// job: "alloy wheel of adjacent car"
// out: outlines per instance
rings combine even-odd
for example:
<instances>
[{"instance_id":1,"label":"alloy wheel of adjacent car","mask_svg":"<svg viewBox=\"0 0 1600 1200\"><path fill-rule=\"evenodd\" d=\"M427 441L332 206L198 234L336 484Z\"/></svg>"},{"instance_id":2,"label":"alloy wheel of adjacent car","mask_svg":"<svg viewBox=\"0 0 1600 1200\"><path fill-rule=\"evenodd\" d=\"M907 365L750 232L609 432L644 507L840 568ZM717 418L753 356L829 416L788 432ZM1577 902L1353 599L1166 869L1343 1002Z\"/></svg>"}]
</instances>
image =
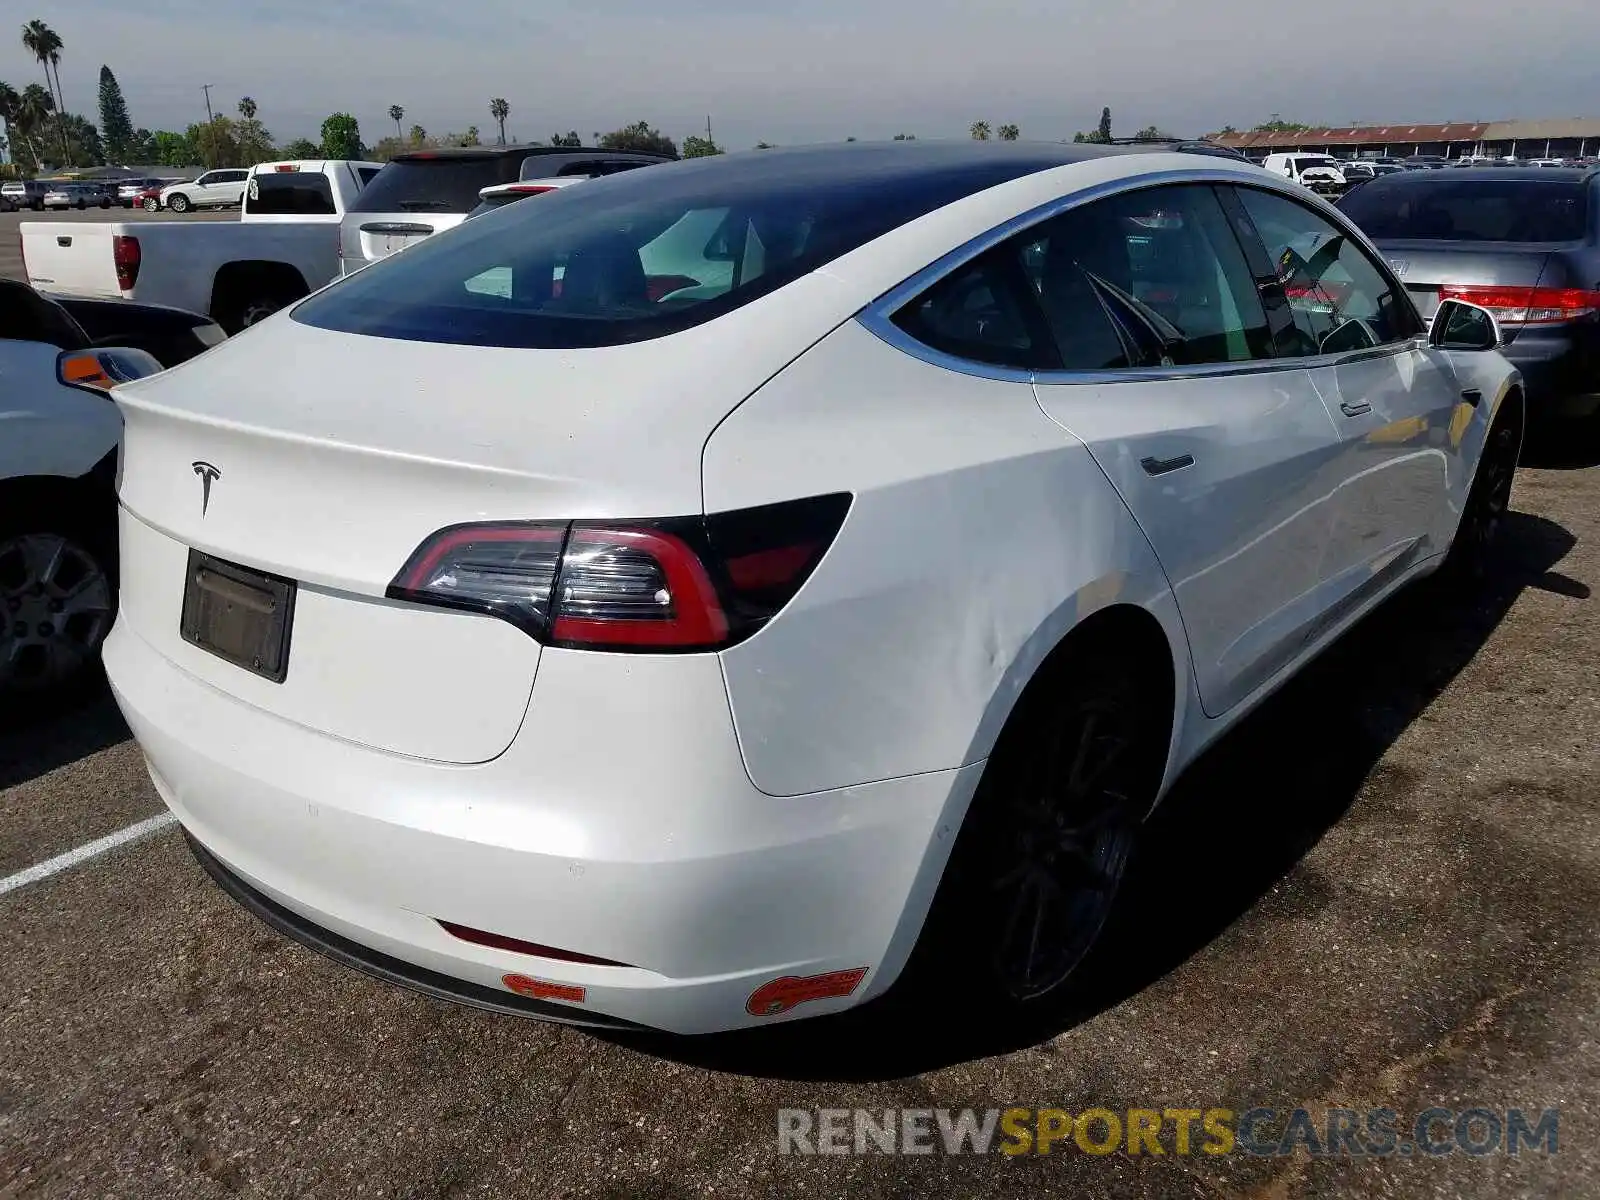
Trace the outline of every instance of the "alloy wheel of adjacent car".
<instances>
[{"instance_id":1,"label":"alloy wheel of adjacent car","mask_svg":"<svg viewBox=\"0 0 1600 1200\"><path fill-rule=\"evenodd\" d=\"M141 203L144 210L148 212L155 212L159 211L160 205L160 201L152 196L144 199Z\"/></svg>"},{"instance_id":2,"label":"alloy wheel of adjacent car","mask_svg":"<svg viewBox=\"0 0 1600 1200\"><path fill-rule=\"evenodd\" d=\"M181 214L186 213L191 207L191 203L185 195L179 193L173 195L167 199L167 207L172 211Z\"/></svg>"},{"instance_id":3,"label":"alloy wheel of adjacent car","mask_svg":"<svg viewBox=\"0 0 1600 1200\"><path fill-rule=\"evenodd\" d=\"M0 540L0 696L58 691L78 681L92 664L110 627L114 608L114 588L105 566L93 552L68 536L52 532L30 532Z\"/></svg>"}]
</instances>

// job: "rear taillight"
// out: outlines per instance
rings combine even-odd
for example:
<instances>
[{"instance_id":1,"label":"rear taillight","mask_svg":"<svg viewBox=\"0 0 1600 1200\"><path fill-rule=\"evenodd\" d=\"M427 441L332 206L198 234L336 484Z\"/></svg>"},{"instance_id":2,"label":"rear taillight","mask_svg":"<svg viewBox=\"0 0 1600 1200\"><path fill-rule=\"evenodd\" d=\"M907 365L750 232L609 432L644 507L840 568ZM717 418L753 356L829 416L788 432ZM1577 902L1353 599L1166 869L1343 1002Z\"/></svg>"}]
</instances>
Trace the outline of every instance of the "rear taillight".
<instances>
[{"instance_id":1,"label":"rear taillight","mask_svg":"<svg viewBox=\"0 0 1600 1200\"><path fill-rule=\"evenodd\" d=\"M1516 286L1469 286L1447 285L1440 290L1440 301L1453 299L1473 304L1489 310L1502 322L1514 324L1558 323L1588 317L1600 310L1600 291L1584 289Z\"/></svg>"},{"instance_id":2,"label":"rear taillight","mask_svg":"<svg viewBox=\"0 0 1600 1200\"><path fill-rule=\"evenodd\" d=\"M754 634L796 595L838 533L851 501L846 493L697 518L563 523L509 522L449 527L433 535L416 550L386 592L388 597L484 613L509 621L542 642L560 647L630 651L707 651L730 646Z\"/></svg>"},{"instance_id":3,"label":"rear taillight","mask_svg":"<svg viewBox=\"0 0 1600 1200\"><path fill-rule=\"evenodd\" d=\"M112 239L113 257L119 286L122 291L132 290L136 284L142 260L142 255L138 238L131 235L114 235Z\"/></svg>"}]
</instances>

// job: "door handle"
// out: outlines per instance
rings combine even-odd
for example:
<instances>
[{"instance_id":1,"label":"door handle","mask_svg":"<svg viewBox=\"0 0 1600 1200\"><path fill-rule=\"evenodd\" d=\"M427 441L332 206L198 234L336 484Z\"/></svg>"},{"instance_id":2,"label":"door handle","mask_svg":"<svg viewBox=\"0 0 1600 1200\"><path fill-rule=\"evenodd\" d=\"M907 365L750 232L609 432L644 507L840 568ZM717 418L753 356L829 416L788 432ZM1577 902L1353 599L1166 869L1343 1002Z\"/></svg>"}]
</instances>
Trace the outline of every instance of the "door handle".
<instances>
[{"instance_id":1,"label":"door handle","mask_svg":"<svg viewBox=\"0 0 1600 1200\"><path fill-rule=\"evenodd\" d=\"M1191 454L1183 454L1172 458L1162 459L1151 456L1144 457L1140 461L1141 466L1150 476L1158 476L1191 466L1195 460Z\"/></svg>"},{"instance_id":2,"label":"door handle","mask_svg":"<svg viewBox=\"0 0 1600 1200\"><path fill-rule=\"evenodd\" d=\"M1476 408L1480 405L1482 398L1482 390L1475 388L1470 388L1462 390L1461 395L1463 400L1472 407Z\"/></svg>"},{"instance_id":3,"label":"door handle","mask_svg":"<svg viewBox=\"0 0 1600 1200\"><path fill-rule=\"evenodd\" d=\"M1342 413L1348 417L1355 417L1372 412L1372 405L1367 402L1357 402L1343 401L1339 406Z\"/></svg>"}]
</instances>

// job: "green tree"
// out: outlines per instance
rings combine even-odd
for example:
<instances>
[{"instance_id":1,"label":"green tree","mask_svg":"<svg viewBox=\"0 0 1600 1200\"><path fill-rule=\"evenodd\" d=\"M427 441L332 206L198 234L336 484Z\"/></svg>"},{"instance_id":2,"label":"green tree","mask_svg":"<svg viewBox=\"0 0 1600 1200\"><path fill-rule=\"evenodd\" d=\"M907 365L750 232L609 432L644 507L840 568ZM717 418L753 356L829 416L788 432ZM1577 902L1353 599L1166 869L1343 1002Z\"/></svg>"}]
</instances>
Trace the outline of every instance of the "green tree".
<instances>
[{"instance_id":1,"label":"green tree","mask_svg":"<svg viewBox=\"0 0 1600 1200\"><path fill-rule=\"evenodd\" d=\"M211 121L198 123L189 126L186 135L191 146L198 151L202 163L209 168L245 166L238 141L238 128L234 121L218 113Z\"/></svg>"},{"instance_id":2,"label":"green tree","mask_svg":"<svg viewBox=\"0 0 1600 1200\"><path fill-rule=\"evenodd\" d=\"M58 114L66 141L66 161L69 165L82 167L106 165L106 155L101 136L96 126L81 114L66 113Z\"/></svg>"},{"instance_id":3,"label":"green tree","mask_svg":"<svg viewBox=\"0 0 1600 1200\"><path fill-rule=\"evenodd\" d=\"M489 104L489 110L493 119L497 122L499 129L498 144L506 145L505 123L510 113L510 106L508 101L501 97L492 98Z\"/></svg>"},{"instance_id":4,"label":"green tree","mask_svg":"<svg viewBox=\"0 0 1600 1200\"><path fill-rule=\"evenodd\" d=\"M1153 124L1140 130L1136 133L1135 137L1141 140L1171 140L1169 135L1166 134Z\"/></svg>"},{"instance_id":5,"label":"green tree","mask_svg":"<svg viewBox=\"0 0 1600 1200\"><path fill-rule=\"evenodd\" d=\"M323 156L323 146L319 143L302 137L292 140L278 150L284 159L297 160L317 159Z\"/></svg>"},{"instance_id":6,"label":"green tree","mask_svg":"<svg viewBox=\"0 0 1600 1200\"><path fill-rule=\"evenodd\" d=\"M973 123L970 128L970 136L972 140L989 140L991 133L991 128L989 122L980 120Z\"/></svg>"},{"instance_id":7,"label":"green tree","mask_svg":"<svg viewBox=\"0 0 1600 1200\"><path fill-rule=\"evenodd\" d=\"M460 136L460 145L464 147L474 147L481 144L479 128L475 125L470 125L465 133Z\"/></svg>"},{"instance_id":8,"label":"green tree","mask_svg":"<svg viewBox=\"0 0 1600 1200\"><path fill-rule=\"evenodd\" d=\"M1013 123L1000 125L996 131L998 139L1004 141L1017 141L1020 137L1020 130L1018 125Z\"/></svg>"},{"instance_id":9,"label":"green tree","mask_svg":"<svg viewBox=\"0 0 1600 1200\"><path fill-rule=\"evenodd\" d=\"M388 117L396 124L396 141L403 140L402 123L405 112L403 105L393 104L388 108Z\"/></svg>"},{"instance_id":10,"label":"green tree","mask_svg":"<svg viewBox=\"0 0 1600 1200\"><path fill-rule=\"evenodd\" d=\"M755 149L760 150L775 148L775 144L764 141L762 141L756 144Z\"/></svg>"},{"instance_id":11,"label":"green tree","mask_svg":"<svg viewBox=\"0 0 1600 1200\"><path fill-rule=\"evenodd\" d=\"M1309 131L1313 126L1301 123L1282 120L1278 113L1273 113L1267 121L1254 126L1252 132L1271 132L1292 133Z\"/></svg>"},{"instance_id":12,"label":"green tree","mask_svg":"<svg viewBox=\"0 0 1600 1200\"><path fill-rule=\"evenodd\" d=\"M194 166L199 160L198 148L187 134L159 130L149 134L149 146L147 152L153 163L173 167Z\"/></svg>"},{"instance_id":13,"label":"green tree","mask_svg":"<svg viewBox=\"0 0 1600 1200\"><path fill-rule=\"evenodd\" d=\"M46 88L34 83L26 86L21 93L16 104L16 125L35 160L36 169L42 170L44 162L44 145L48 127L54 110L54 101Z\"/></svg>"},{"instance_id":14,"label":"green tree","mask_svg":"<svg viewBox=\"0 0 1600 1200\"><path fill-rule=\"evenodd\" d=\"M724 151L710 138L692 135L684 139L682 144L681 157L686 158L721 155Z\"/></svg>"},{"instance_id":15,"label":"green tree","mask_svg":"<svg viewBox=\"0 0 1600 1200\"><path fill-rule=\"evenodd\" d=\"M1109 107L1104 107L1097 127L1095 140L1102 144L1110 144L1112 140L1112 132L1111 115Z\"/></svg>"},{"instance_id":16,"label":"green tree","mask_svg":"<svg viewBox=\"0 0 1600 1200\"><path fill-rule=\"evenodd\" d=\"M576 131L569 130L566 134L555 133L551 136L549 144L553 147L582 148L582 141Z\"/></svg>"},{"instance_id":17,"label":"green tree","mask_svg":"<svg viewBox=\"0 0 1600 1200\"><path fill-rule=\"evenodd\" d=\"M238 101L237 110L243 120L252 122L257 116L258 106L251 96L244 96Z\"/></svg>"},{"instance_id":18,"label":"green tree","mask_svg":"<svg viewBox=\"0 0 1600 1200\"><path fill-rule=\"evenodd\" d=\"M58 34L41 20L36 18L26 23L22 28L21 40L24 47L31 53L46 75L46 89L52 99L52 109L56 116L58 139L64 160L70 159L66 138L65 126L61 116L63 104L59 75L59 67L64 43ZM51 74L52 66L55 71L53 86Z\"/></svg>"},{"instance_id":19,"label":"green tree","mask_svg":"<svg viewBox=\"0 0 1600 1200\"><path fill-rule=\"evenodd\" d=\"M905 141L916 140L916 134L896 133L892 140L897 141Z\"/></svg>"},{"instance_id":20,"label":"green tree","mask_svg":"<svg viewBox=\"0 0 1600 1200\"><path fill-rule=\"evenodd\" d=\"M329 159L346 160L357 160L363 158L364 152L357 119L346 112L335 112L325 119L321 126L322 156Z\"/></svg>"},{"instance_id":21,"label":"green tree","mask_svg":"<svg viewBox=\"0 0 1600 1200\"><path fill-rule=\"evenodd\" d=\"M428 140L426 130L418 124L414 124L409 131L409 143L414 146L422 146L426 144Z\"/></svg>"},{"instance_id":22,"label":"green tree","mask_svg":"<svg viewBox=\"0 0 1600 1200\"><path fill-rule=\"evenodd\" d=\"M601 136L597 139L600 146L605 149L637 151L675 157L678 152L676 143L642 120Z\"/></svg>"},{"instance_id":23,"label":"green tree","mask_svg":"<svg viewBox=\"0 0 1600 1200\"><path fill-rule=\"evenodd\" d=\"M111 68L103 64L100 70L98 104L101 134L107 155L114 160L125 163L133 160L134 145L134 133L124 96Z\"/></svg>"}]
</instances>

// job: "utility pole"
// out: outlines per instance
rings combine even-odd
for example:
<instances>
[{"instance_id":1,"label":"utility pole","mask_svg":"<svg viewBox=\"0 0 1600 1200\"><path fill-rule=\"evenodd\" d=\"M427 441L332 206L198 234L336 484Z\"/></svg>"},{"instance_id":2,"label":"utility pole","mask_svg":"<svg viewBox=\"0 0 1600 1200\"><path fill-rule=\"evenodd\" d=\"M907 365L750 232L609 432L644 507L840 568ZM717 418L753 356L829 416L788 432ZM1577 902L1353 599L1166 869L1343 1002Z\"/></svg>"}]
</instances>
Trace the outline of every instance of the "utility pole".
<instances>
[{"instance_id":1,"label":"utility pole","mask_svg":"<svg viewBox=\"0 0 1600 1200\"><path fill-rule=\"evenodd\" d=\"M210 83L201 86L204 93L208 117L206 142L210 143L214 136L214 122L215 118L210 101L209 94L210 89L215 85ZM208 168L214 165L208 160L201 164ZM207 154L206 148L202 148L202 155Z\"/></svg>"}]
</instances>

